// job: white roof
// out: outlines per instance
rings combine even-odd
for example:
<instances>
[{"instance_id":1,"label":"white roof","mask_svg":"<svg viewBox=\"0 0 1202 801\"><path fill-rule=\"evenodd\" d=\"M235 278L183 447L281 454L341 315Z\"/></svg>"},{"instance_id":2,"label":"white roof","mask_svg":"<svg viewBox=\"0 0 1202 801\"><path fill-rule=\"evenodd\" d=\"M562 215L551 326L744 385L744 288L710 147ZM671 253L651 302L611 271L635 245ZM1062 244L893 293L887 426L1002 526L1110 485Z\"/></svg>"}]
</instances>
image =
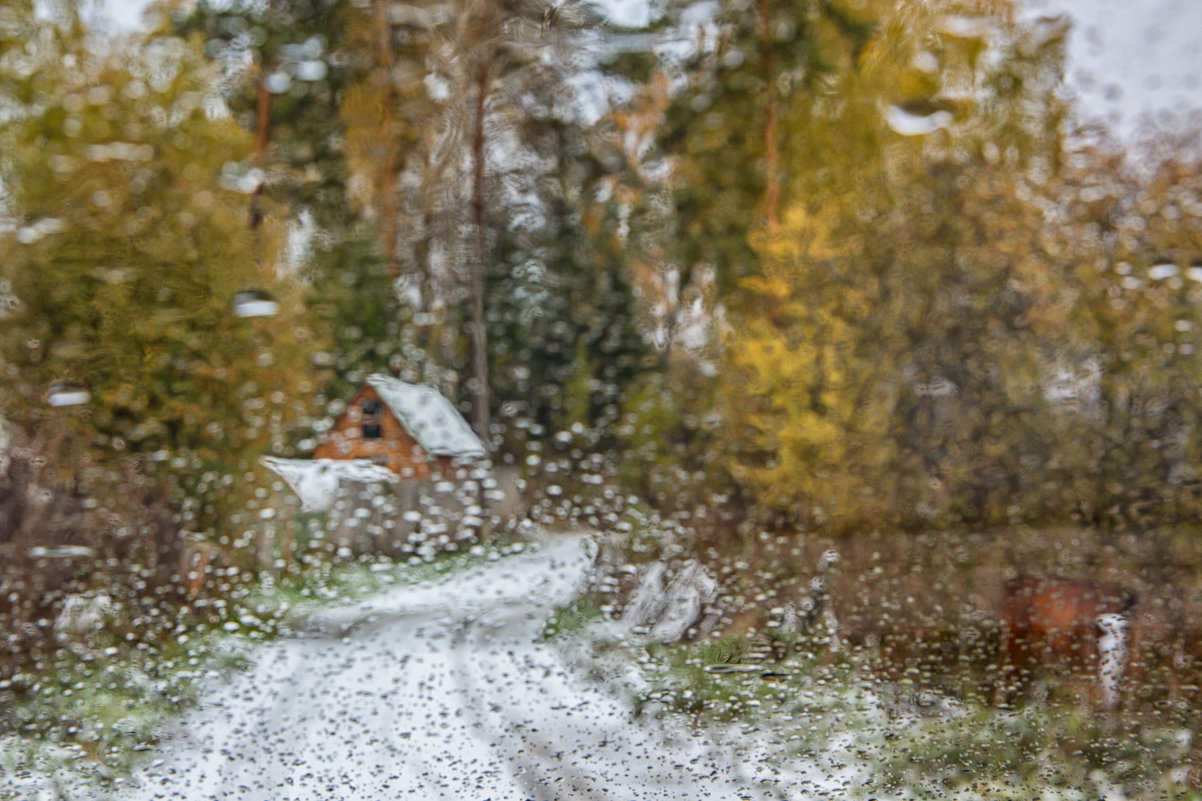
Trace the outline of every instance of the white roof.
<instances>
[{"instance_id":1,"label":"white roof","mask_svg":"<svg viewBox=\"0 0 1202 801\"><path fill-rule=\"evenodd\" d=\"M399 481L398 476L388 468L376 465L367 460L309 459L289 459L274 457L261 457L261 463L280 476L299 497L304 511L322 511L330 508L336 497L340 481L345 480L368 484Z\"/></svg>"},{"instance_id":2,"label":"white roof","mask_svg":"<svg viewBox=\"0 0 1202 801\"><path fill-rule=\"evenodd\" d=\"M366 382L375 389L381 399L391 410L427 453L445 456L483 457L487 454L484 446L456 408L434 388L410 384L384 374L371 374Z\"/></svg>"}]
</instances>

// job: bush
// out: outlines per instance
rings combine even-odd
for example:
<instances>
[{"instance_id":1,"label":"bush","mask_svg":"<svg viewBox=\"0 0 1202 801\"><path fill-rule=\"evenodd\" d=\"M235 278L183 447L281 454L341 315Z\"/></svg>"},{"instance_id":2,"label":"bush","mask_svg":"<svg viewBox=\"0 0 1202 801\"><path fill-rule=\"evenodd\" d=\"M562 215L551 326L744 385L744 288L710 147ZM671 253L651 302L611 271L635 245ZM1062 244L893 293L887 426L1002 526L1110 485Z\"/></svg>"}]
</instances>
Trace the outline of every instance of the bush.
<instances>
[{"instance_id":1,"label":"bush","mask_svg":"<svg viewBox=\"0 0 1202 801\"><path fill-rule=\"evenodd\" d=\"M86 460L73 458L67 439L47 437L30 440L17 439L0 457L0 678L21 667L45 661L56 647L55 621L73 596L104 591L117 612L105 624L136 638L152 638L172 615L163 613L180 601L179 575L181 540L166 490L139 472L135 463L126 463L117 470L101 470Z\"/></svg>"}]
</instances>

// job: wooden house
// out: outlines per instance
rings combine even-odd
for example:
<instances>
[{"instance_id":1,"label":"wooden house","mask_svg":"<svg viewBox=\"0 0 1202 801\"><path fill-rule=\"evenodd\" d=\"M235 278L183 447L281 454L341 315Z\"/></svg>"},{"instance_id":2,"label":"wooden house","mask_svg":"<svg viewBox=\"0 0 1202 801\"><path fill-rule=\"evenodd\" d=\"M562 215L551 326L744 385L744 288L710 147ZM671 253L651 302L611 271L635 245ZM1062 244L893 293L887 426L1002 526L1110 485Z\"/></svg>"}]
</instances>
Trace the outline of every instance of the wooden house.
<instances>
[{"instance_id":1,"label":"wooden house","mask_svg":"<svg viewBox=\"0 0 1202 801\"><path fill-rule=\"evenodd\" d=\"M487 456L484 446L457 409L435 389L411 384L384 374L373 374L365 380L314 452L314 459L365 459L388 468L403 478L426 479L438 476L451 477L456 466L470 464Z\"/></svg>"}]
</instances>

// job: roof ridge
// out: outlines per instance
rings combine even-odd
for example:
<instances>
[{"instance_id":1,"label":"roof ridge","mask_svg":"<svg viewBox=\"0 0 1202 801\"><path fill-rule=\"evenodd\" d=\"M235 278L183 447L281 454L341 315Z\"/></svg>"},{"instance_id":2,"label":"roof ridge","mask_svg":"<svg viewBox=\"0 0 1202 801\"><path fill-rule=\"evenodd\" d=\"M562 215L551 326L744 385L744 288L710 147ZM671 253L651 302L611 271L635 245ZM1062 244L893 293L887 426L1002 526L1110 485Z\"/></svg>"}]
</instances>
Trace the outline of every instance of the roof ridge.
<instances>
[{"instance_id":1,"label":"roof ridge","mask_svg":"<svg viewBox=\"0 0 1202 801\"><path fill-rule=\"evenodd\" d=\"M372 373L366 378L366 383L376 389L381 399L415 439L430 453L446 455L486 456L487 452L482 442L452 402L435 387L407 382L384 373ZM442 420L432 420L419 414L420 409L406 408L404 395L416 396L419 404L430 404L428 411L441 412L448 419ZM431 439L431 434L440 434L435 439Z\"/></svg>"}]
</instances>

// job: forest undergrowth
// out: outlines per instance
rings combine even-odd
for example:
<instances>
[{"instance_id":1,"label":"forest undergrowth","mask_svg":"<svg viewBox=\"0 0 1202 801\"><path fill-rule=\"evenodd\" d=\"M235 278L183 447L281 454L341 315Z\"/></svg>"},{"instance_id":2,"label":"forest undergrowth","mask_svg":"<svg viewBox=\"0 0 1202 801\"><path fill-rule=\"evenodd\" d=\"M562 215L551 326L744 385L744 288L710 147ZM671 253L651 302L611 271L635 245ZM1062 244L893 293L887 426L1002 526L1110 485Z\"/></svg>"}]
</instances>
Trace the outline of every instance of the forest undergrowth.
<instances>
[{"instance_id":1,"label":"forest undergrowth","mask_svg":"<svg viewBox=\"0 0 1202 801\"><path fill-rule=\"evenodd\" d=\"M628 698L636 715L650 720L669 719L705 729L729 727L766 746L757 756L800 787L817 773L834 775L860 798L893 793L910 798L1097 798L1119 794L1130 799L1201 798L1202 641L1195 623L1202 598L1202 551L1194 531L1168 530L1119 535L1069 528L824 536L758 536L742 555L702 557L707 569L721 578L707 630L690 630L683 641L660 642L644 633L614 628L637 576L653 561L679 564L705 548L681 552L645 546L703 535L650 514L625 533L624 563L601 566L614 578L593 583L608 590L580 597L553 617L546 634L571 650L584 648L595 662L594 676ZM1015 698L999 702L999 635L1003 581L1016 575L1063 576L1104 581L1136 592L1137 637L1132 671L1117 709L1103 708L1089 669L1036 671ZM781 627L784 610L804 604L820 557L838 552L838 567L823 574L837 631ZM831 762L860 767L840 775Z\"/></svg>"}]
</instances>

